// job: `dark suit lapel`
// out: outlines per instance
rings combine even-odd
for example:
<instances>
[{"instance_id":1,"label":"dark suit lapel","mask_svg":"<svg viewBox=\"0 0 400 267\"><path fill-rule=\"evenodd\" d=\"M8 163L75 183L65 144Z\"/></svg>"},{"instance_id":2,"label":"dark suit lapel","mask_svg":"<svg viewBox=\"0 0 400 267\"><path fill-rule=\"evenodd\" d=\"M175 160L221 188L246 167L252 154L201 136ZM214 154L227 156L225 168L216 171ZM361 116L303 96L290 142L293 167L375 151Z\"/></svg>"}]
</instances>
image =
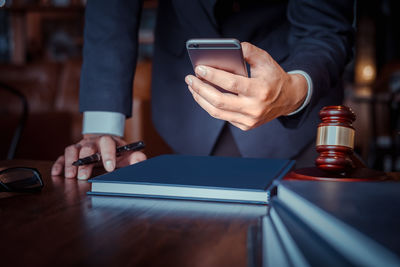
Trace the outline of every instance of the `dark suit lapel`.
<instances>
[{"instance_id":1,"label":"dark suit lapel","mask_svg":"<svg viewBox=\"0 0 400 267\"><path fill-rule=\"evenodd\" d=\"M193 0L189 1L185 0L171 0L174 4L176 12L183 27L187 27L190 31L194 38L196 37L203 38L217 38L221 35L218 32L216 22L214 15L214 7L216 0Z\"/></svg>"},{"instance_id":2,"label":"dark suit lapel","mask_svg":"<svg viewBox=\"0 0 400 267\"><path fill-rule=\"evenodd\" d=\"M215 28L217 28L217 24L214 13L214 7L215 5L217 0L199 0L201 4L207 13L209 18L210 18Z\"/></svg>"}]
</instances>

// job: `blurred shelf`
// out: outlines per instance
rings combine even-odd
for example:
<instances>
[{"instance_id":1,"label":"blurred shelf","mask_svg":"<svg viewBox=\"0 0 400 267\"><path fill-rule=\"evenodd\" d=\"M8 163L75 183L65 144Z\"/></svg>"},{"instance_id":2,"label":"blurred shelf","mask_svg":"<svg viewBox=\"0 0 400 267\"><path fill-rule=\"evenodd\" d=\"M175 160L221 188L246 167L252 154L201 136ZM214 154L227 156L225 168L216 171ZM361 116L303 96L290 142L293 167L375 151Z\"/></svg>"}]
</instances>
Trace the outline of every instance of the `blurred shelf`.
<instances>
[{"instance_id":1,"label":"blurred shelf","mask_svg":"<svg viewBox=\"0 0 400 267\"><path fill-rule=\"evenodd\" d=\"M58 26L63 31L67 33L64 37L68 34L72 43L80 49L83 45L83 31L85 6L84 1L78 0L70 0L68 5L58 5L52 4L50 0L39 0L37 4L30 3L30 4L15 0L11 5L1 8L9 13L10 23L10 45L12 48L10 51L10 62L16 64L24 64L29 60L34 60L38 57L50 55L45 52L45 47L48 43L50 37L49 32L56 31ZM152 23L142 24L139 33L139 44L150 45L154 42L154 36L152 30L154 26ZM158 0L145 0L143 3L144 12L142 18L149 17L149 11L151 15L150 20L151 22L158 4Z\"/></svg>"},{"instance_id":2,"label":"blurred shelf","mask_svg":"<svg viewBox=\"0 0 400 267\"><path fill-rule=\"evenodd\" d=\"M39 13L52 12L50 13L59 12L84 12L86 6L80 5L56 6L50 5L20 5L22 6L17 6L5 7L4 10L6 10L12 13L27 13L31 12L35 13Z\"/></svg>"}]
</instances>

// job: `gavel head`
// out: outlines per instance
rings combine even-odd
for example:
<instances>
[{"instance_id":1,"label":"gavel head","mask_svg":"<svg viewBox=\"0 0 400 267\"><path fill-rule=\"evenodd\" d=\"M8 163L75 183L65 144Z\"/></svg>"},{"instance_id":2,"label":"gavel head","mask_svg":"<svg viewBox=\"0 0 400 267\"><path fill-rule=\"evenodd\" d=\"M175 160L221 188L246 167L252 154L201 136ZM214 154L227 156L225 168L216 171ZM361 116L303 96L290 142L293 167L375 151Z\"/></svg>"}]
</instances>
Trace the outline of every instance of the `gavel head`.
<instances>
[{"instance_id":1,"label":"gavel head","mask_svg":"<svg viewBox=\"0 0 400 267\"><path fill-rule=\"evenodd\" d=\"M322 121L319 125L317 134L316 147L317 152L320 153L316 160L317 167L325 171L334 172L343 172L354 167L350 156L353 154L354 144L354 139L355 131L351 124L355 121L356 117L353 111L349 108L345 106L327 106L322 109L319 114Z\"/></svg>"}]
</instances>

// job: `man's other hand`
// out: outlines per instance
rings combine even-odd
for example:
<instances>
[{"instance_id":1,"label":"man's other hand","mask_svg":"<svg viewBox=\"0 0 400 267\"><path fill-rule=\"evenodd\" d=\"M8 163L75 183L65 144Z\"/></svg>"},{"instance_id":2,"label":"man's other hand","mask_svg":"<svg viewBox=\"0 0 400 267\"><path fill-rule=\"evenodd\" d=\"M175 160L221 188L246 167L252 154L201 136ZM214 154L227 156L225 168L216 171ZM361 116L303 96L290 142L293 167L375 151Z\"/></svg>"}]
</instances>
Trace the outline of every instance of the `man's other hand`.
<instances>
[{"instance_id":1,"label":"man's other hand","mask_svg":"<svg viewBox=\"0 0 400 267\"><path fill-rule=\"evenodd\" d=\"M77 167L71 164L81 158L86 157L98 152L101 152L102 164L107 171L109 172L113 171L116 167L121 167L136 163L141 161L146 160L146 155L139 151L130 153L128 151L116 159L116 147L126 145L126 141L118 137L110 135L85 134L79 143L68 146L65 150L64 155L60 156L55 162L52 167L51 174L55 176L64 174L65 178L77 178L82 180L86 180L91 176L94 164L85 165Z\"/></svg>"}]
</instances>

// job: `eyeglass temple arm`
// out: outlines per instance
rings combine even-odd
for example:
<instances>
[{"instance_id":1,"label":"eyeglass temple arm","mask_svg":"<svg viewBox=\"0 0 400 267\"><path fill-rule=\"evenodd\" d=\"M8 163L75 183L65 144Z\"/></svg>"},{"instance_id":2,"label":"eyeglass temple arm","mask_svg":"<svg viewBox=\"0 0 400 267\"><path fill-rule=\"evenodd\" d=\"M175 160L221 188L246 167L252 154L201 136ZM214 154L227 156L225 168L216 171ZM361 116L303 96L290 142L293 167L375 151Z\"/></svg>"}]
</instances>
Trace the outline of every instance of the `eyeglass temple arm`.
<instances>
[{"instance_id":1,"label":"eyeglass temple arm","mask_svg":"<svg viewBox=\"0 0 400 267\"><path fill-rule=\"evenodd\" d=\"M26 98L21 92L16 89L9 86L1 82L0 83L0 89L3 89L15 95L20 98L22 105L22 113L19 120L18 124L14 132L14 134L8 151L7 158L9 160L14 158L20 139L23 130L25 126L29 110L28 102L27 102Z\"/></svg>"},{"instance_id":2,"label":"eyeglass temple arm","mask_svg":"<svg viewBox=\"0 0 400 267\"><path fill-rule=\"evenodd\" d=\"M0 192L9 192L10 190L9 189L4 183L0 182Z\"/></svg>"}]
</instances>

